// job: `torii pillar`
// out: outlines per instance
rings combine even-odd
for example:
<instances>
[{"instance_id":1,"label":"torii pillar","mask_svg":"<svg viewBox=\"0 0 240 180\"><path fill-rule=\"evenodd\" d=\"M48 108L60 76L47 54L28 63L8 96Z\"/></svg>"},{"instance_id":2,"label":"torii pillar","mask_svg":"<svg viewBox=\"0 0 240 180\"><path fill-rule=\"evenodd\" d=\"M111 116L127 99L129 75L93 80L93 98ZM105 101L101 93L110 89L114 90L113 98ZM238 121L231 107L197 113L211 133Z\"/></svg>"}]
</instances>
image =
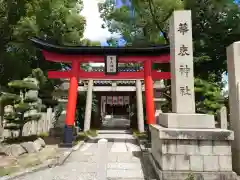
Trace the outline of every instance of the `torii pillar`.
<instances>
[{"instance_id":1,"label":"torii pillar","mask_svg":"<svg viewBox=\"0 0 240 180\"><path fill-rule=\"evenodd\" d=\"M71 73L70 82L70 86L68 92L68 100L67 107L65 124L64 135L64 145L71 146L72 146L73 139L73 135L75 120L75 115L77 99L78 85L78 76L80 65L79 61L72 61L72 68L70 72Z\"/></svg>"}]
</instances>

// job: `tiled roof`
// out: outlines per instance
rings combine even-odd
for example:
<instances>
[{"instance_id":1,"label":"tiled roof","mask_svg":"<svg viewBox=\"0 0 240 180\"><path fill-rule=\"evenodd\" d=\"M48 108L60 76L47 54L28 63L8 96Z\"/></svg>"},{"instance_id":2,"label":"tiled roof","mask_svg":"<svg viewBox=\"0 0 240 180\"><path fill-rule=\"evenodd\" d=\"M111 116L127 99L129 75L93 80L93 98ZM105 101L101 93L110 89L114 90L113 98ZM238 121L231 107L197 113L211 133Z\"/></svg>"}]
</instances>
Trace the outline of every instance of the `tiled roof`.
<instances>
[{"instance_id":1,"label":"tiled roof","mask_svg":"<svg viewBox=\"0 0 240 180\"><path fill-rule=\"evenodd\" d=\"M118 85L135 86L135 80L117 80L119 81L113 80L94 80L94 85L106 85L110 86L114 83L116 83ZM63 82L59 87L56 88L64 89L68 89L69 87L69 81L67 81ZM79 82L79 86L83 86L88 84L88 80L80 80ZM142 82L143 85L144 83L144 81L140 81Z\"/></svg>"},{"instance_id":2,"label":"tiled roof","mask_svg":"<svg viewBox=\"0 0 240 180\"><path fill-rule=\"evenodd\" d=\"M118 72L136 72L143 71L143 67L118 67ZM92 67L91 70L91 72L104 72L104 67Z\"/></svg>"},{"instance_id":3,"label":"tiled roof","mask_svg":"<svg viewBox=\"0 0 240 180\"><path fill-rule=\"evenodd\" d=\"M116 83L118 85L131 85L135 86L135 80L94 80L94 85L113 85L111 84ZM82 81L79 81L79 85L83 85L88 83L88 81L86 80ZM144 83L143 80L142 83Z\"/></svg>"}]
</instances>

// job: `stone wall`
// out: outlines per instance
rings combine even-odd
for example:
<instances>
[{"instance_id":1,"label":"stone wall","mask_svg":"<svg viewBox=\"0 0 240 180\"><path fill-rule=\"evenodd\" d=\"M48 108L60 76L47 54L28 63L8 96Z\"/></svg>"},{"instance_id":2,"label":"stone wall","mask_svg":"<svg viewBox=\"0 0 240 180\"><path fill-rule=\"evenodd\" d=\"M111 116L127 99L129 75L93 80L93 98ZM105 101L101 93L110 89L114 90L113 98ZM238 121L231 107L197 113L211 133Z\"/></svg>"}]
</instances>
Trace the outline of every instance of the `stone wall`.
<instances>
[{"instance_id":1,"label":"stone wall","mask_svg":"<svg viewBox=\"0 0 240 180\"><path fill-rule=\"evenodd\" d=\"M228 130L222 129L186 129L166 128L159 125L150 125L151 137L151 156L153 160L151 161L156 171L160 177L160 180L171 180L177 177L181 180L185 179L189 172L193 173L195 178L199 176L204 177L203 179L218 179L222 176L224 176L226 180L232 180L236 177L232 170L232 158L231 143L234 137L233 132Z\"/></svg>"},{"instance_id":2,"label":"stone wall","mask_svg":"<svg viewBox=\"0 0 240 180\"><path fill-rule=\"evenodd\" d=\"M159 164L162 170L167 170L190 171L200 171L204 172L209 171L232 171L231 145L229 141L219 141L197 140L159 140L157 145L152 144L152 154Z\"/></svg>"},{"instance_id":3,"label":"stone wall","mask_svg":"<svg viewBox=\"0 0 240 180\"><path fill-rule=\"evenodd\" d=\"M171 171L178 172L229 172L229 174L232 174L232 160L231 143L233 139L234 135L232 131L225 130L221 129L213 129L209 130L205 129L181 129L165 128L159 125L152 125L150 126L152 142L151 145L151 153L154 160L157 165L157 168L163 172Z\"/></svg>"}]
</instances>

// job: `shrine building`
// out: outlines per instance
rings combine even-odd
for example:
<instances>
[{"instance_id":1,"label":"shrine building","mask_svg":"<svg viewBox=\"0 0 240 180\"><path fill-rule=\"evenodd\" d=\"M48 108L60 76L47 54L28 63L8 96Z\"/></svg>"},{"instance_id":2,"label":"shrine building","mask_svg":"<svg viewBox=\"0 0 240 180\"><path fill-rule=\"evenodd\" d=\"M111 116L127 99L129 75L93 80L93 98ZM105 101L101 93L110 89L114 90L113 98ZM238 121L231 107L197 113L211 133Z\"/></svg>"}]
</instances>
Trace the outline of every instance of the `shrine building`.
<instances>
[{"instance_id":1,"label":"shrine building","mask_svg":"<svg viewBox=\"0 0 240 180\"><path fill-rule=\"evenodd\" d=\"M96 108L94 113L93 111L90 118L88 115L88 109L86 108L85 113L85 122L89 121L91 128L97 129L101 129L104 118L112 118L113 120L119 118L127 119L131 122L128 128L138 129L138 131L143 132L144 124L147 122L144 122L145 113L144 104L144 93L145 89L143 80L136 80L127 79L123 80L93 80L93 86L91 89L91 81L89 84L89 80L80 80L78 86L78 92L88 92L87 94L94 93L96 102ZM153 86L154 90L154 101L156 112L158 115L161 111L161 106L165 101L162 92L165 88L163 81L155 81ZM68 96L67 94L69 87L69 80L65 80L60 86L56 88L55 95L60 99L62 103L67 101ZM127 72L129 71L134 72L139 71L130 67L126 67L122 68L118 68L120 72ZM104 72L104 67L92 67L91 70L93 72ZM87 101L93 102L93 96L92 99L86 98L86 107L89 104ZM111 127L114 128L125 128L123 127Z\"/></svg>"}]
</instances>

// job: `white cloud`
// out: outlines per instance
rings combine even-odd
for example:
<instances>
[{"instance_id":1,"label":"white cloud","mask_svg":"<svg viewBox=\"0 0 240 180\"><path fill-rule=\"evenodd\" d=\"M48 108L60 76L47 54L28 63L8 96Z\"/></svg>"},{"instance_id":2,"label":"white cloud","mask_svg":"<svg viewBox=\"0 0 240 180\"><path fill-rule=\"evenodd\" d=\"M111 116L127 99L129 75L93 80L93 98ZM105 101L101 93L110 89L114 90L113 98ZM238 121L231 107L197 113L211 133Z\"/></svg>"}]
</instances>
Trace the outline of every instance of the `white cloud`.
<instances>
[{"instance_id":1,"label":"white cloud","mask_svg":"<svg viewBox=\"0 0 240 180\"><path fill-rule=\"evenodd\" d=\"M100 18L100 14L98 8L98 3L100 2L104 2L104 0L83 0L83 3L84 7L82 12L81 13L86 19L86 28L84 34L84 38L86 38L93 41L100 41L102 45L108 38L113 37L119 37L119 35L117 34L112 34L107 30L109 29L103 29L101 25L105 22ZM105 65L102 63L90 63L91 66L100 66Z\"/></svg>"},{"instance_id":2,"label":"white cloud","mask_svg":"<svg viewBox=\"0 0 240 180\"><path fill-rule=\"evenodd\" d=\"M84 37L93 41L100 41L101 43L106 42L107 39L111 37L118 37L118 35L116 34L112 34L107 30L109 29L104 29L101 27L104 22L103 21L100 17L100 14L98 8L98 2L102 2L104 0L83 0L84 8L82 12L81 13L86 19L86 28L84 33Z\"/></svg>"}]
</instances>

